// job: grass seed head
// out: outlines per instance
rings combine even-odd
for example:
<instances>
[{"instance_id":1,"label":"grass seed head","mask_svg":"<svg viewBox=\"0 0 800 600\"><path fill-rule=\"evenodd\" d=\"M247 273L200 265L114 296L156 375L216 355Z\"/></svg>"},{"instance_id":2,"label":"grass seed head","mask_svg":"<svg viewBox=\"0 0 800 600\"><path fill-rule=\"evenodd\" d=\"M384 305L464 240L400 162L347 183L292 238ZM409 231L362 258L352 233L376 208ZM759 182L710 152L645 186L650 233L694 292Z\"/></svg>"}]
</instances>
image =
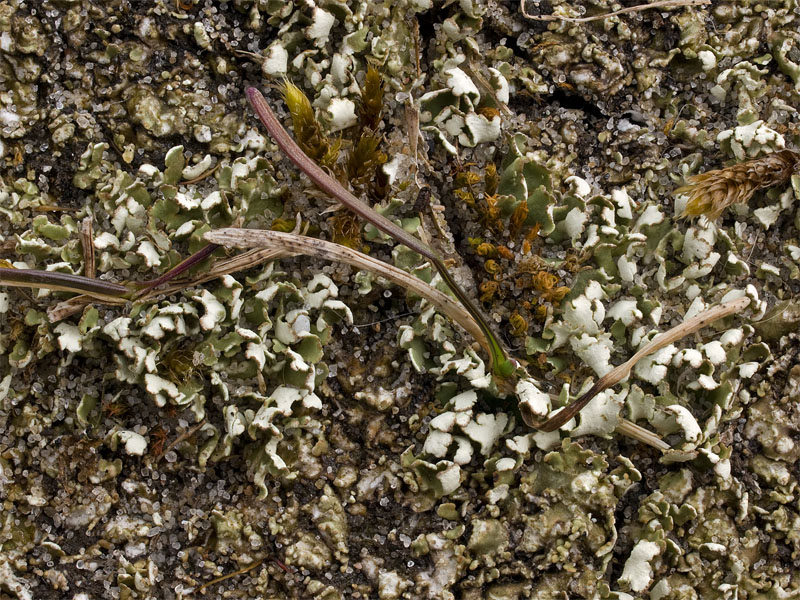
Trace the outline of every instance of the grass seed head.
<instances>
[{"instance_id":1,"label":"grass seed head","mask_svg":"<svg viewBox=\"0 0 800 600\"><path fill-rule=\"evenodd\" d=\"M675 193L688 195L689 199L681 216L682 218L704 215L711 220L717 220L727 207L735 203L746 203L757 190L785 184L794 172L800 168L800 153L789 150L785 150L722 169L714 170L690 177L688 185L679 188Z\"/></svg>"}]
</instances>

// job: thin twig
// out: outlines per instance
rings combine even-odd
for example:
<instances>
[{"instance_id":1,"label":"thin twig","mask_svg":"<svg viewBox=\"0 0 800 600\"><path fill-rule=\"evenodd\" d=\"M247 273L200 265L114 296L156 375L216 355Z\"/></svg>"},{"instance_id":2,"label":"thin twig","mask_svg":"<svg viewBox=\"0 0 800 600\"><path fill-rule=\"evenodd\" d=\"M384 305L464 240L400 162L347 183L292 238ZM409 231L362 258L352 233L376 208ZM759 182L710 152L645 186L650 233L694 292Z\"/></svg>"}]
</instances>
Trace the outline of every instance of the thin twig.
<instances>
[{"instance_id":1,"label":"thin twig","mask_svg":"<svg viewBox=\"0 0 800 600\"><path fill-rule=\"evenodd\" d=\"M582 396L568 405L555 415L543 423L530 422L526 419L528 425L546 432L554 431L565 424L579 412L598 394L626 378L637 363L643 358L720 319L739 312L749 305L750 299L745 296L722 304L702 312L667 331L658 335L634 354L632 358L617 367L602 377Z\"/></svg>"},{"instance_id":2,"label":"thin twig","mask_svg":"<svg viewBox=\"0 0 800 600\"><path fill-rule=\"evenodd\" d=\"M409 154L414 161L415 168L418 170L417 161L418 163L419 139L420 132L419 127L420 118L419 108L410 97L404 108L404 115L409 143Z\"/></svg>"},{"instance_id":3,"label":"thin twig","mask_svg":"<svg viewBox=\"0 0 800 600\"><path fill-rule=\"evenodd\" d=\"M250 565L228 574L216 578L198 587L194 592L196 594L202 593L207 588L230 578L247 573L261 565L269 557L265 557L255 561L255 562Z\"/></svg>"},{"instance_id":4,"label":"thin twig","mask_svg":"<svg viewBox=\"0 0 800 600\"><path fill-rule=\"evenodd\" d=\"M586 17L570 17L555 15L530 15L525 9L525 4L526 0L520 0L520 9L524 17L532 20L545 21L564 21L578 23L588 22L628 13L638 12L655 8L670 8L710 4L712 0L659 0L649 3L621 9L612 12Z\"/></svg>"},{"instance_id":5,"label":"thin twig","mask_svg":"<svg viewBox=\"0 0 800 600\"><path fill-rule=\"evenodd\" d=\"M175 448L180 443L191 437L206 424L207 420L208 419L204 418L201 421L191 428L181 434L155 457L155 463L158 463L165 454Z\"/></svg>"}]
</instances>

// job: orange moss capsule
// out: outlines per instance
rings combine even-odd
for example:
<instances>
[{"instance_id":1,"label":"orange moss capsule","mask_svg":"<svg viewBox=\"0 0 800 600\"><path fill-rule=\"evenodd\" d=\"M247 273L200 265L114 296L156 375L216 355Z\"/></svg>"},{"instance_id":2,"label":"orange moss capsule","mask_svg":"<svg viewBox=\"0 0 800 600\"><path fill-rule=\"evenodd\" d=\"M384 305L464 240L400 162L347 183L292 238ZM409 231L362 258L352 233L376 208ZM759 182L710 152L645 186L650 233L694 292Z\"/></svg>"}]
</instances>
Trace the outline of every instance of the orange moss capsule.
<instances>
[{"instance_id":1,"label":"orange moss capsule","mask_svg":"<svg viewBox=\"0 0 800 600\"><path fill-rule=\"evenodd\" d=\"M475 203L475 198L473 193L468 189L455 189L453 192L458 198L462 200L470 206L473 206Z\"/></svg>"},{"instance_id":2,"label":"orange moss capsule","mask_svg":"<svg viewBox=\"0 0 800 600\"><path fill-rule=\"evenodd\" d=\"M487 196L492 196L496 194L497 189L499 182L499 178L497 174L497 169L495 163L488 163L485 168L484 185L484 194Z\"/></svg>"},{"instance_id":3,"label":"orange moss capsule","mask_svg":"<svg viewBox=\"0 0 800 600\"><path fill-rule=\"evenodd\" d=\"M547 316L547 306L540 304L535 307L534 316L537 321L544 321Z\"/></svg>"},{"instance_id":4,"label":"orange moss capsule","mask_svg":"<svg viewBox=\"0 0 800 600\"><path fill-rule=\"evenodd\" d=\"M476 113L481 115L485 117L489 120L493 119L500 116L500 111L493 107L481 107L476 110Z\"/></svg>"},{"instance_id":5,"label":"orange moss capsule","mask_svg":"<svg viewBox=\"0 0 800 600\"><path fill-rule=\"evenodd\" d=\"M454 186L457 188L461 188L466 187L477 184L480 180L480 176L476 173L469 171L462 171L457 173L454 179Z\"/></svg>"},{"instance_id":6,"label":"orange moss capsule","mask_svg":"<svg viewBox=\"0 0 800 600\"><path fill-rule=\"evenodd\" d=\"M509 232L512 238L516 238L519 234L522 228L522 227L528 216L528 206L527 202L523 200L517 204L510 218L509 227Z\"/></svg>"},{"instance_id":7,"label":"orange moss capsule","mask_svg":"<svg viewBox=\"0 0 800 600\"><path fill-rule=\"evenodd\" d=\"M496 249L497 254L502 258L510 261L514 259L514 253L510 249L505 246L499 245Z\"/></svg>"},{"instance_id":8,"label":"orange moss capsule","mask_svg":"<svg viewBox=\"0 0 800 600\"><path fill-rule=\"evenodd\" d=\"M566 295L570 292L570 288L566 286L562 286L543 293L542 296L545 300L549 301L554 304L556 304L562 301Z\"/></svg>"},{"instance_id":9,"label":"orange moss capsule","mask_svg":"<svg viewBox=\"0 0 800 600\"><path fill-rule=\"evenodd\" d=\"M502 224L498 228L500 214L499 207L496 205L498 200L496 196L484 196L485 207L482 210L481 224L487 227L495 229L502 228Z\"/></svg>"}]
</instances>

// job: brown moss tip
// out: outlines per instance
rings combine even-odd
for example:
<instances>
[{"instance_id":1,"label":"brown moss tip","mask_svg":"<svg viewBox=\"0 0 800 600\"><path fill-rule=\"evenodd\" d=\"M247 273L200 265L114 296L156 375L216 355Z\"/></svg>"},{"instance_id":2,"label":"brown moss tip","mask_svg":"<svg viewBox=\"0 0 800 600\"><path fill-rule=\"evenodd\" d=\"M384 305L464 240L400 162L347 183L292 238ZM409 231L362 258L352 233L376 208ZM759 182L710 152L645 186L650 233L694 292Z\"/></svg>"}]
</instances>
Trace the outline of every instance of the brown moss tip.
<instances>
[{"instance_id":1,"label":"brown moss tip","mask_svg":"<svg viewBox=\"0 0 800 600\"><path fill-rule=\"evenodd\" d=\"M174 383L181 384L192 378L198 372L198 367L194 362L194 347L176 346L166 353L162 359L159 366L163 371L167 378Z\"/></svg>"},{"instance_id":2,"label":"brown moss tip","mask_svg":"<svg viewBox=\"0 0 800 600\"><path fill-rule=\"evenodd\" d=\"M291 115L294 135L297 143L305 154L324 167L331 168L336 164L341 143L337 141L332 142L325 134L323 129L316 117L310 101L303 91L287 79L281 86L281 92Z\"/></svg>"},{"instance_id":3,"label":"brown moss tip","mask_svg":"<svg viewBox=\"0 0 800 600\"><path fill-rule=\"evenodd\" d=\"M358 216L347 210L343 210L331 219L333 242L346 246L353 249L360 250L362 244L360 220Z\"/></svg>"},{"instance_id":4,"label":"brown moss tip","mask_svg":"<svg viewBox=\"0 0 800 600\"><path fill-rule=\"evenodd\" d=\"M689 199L680 218L686 218L703 215L713 221L719 218L726 208L735 203L746 203L757 190L763 189L787 183L792 175L800 166L800 153L789 150L785 150L722 169L714 170L690 177L687 185L678 188L675 193L688 195Z\"/></svg>"},{"instance_id":5,"label":"brown moss tip","mask_svg":"<svg viewBox=\"0 0 800 600\"><path fill-rule=\"evenodd\" d=\"M381 122L383 102L384 84L379 72L375 67L370 65L365 75L364 85L361 90L361 101L359 109L359 120L362 128L366 128L373 131L377 130Z\"/></svg>"},{"instance_id":6,"label":"brown moss tip","mask_svg":"<svg viewBox=\"0 0 800 600\"><path fill-rule=\"evenodd\" d=\"M351 185L356 188L363 188L376 179L376 169L387 162L388 156L380 150L382 138L374 134L369 133L359 138L348 154L346 167L347 177Z\"/></svg>"}]
</instances>

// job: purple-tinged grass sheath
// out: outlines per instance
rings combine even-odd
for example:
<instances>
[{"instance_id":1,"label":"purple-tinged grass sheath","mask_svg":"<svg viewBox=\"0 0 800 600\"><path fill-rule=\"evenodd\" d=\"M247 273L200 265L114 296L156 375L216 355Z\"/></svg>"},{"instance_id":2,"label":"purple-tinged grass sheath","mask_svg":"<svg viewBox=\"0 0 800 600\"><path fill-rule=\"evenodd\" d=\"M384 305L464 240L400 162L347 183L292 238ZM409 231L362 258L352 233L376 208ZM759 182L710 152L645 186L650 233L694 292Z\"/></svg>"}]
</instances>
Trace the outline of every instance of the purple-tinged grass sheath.
<instances>
[{"instance_id":1,"label":"purple-tinged grass sheath","mask_svg":"<svg viewBox=\"0 0 800 600\"><path fill-rule=\"evenodd\" d=\"M123 285L99 279L57 272L28 269L0 268L0 284L15 287L43 288L61 291L66 291L80 293L101 299L113 298L118 299L127 297L131 292L129 288Z\"/></svg>"},{"instance_id":2,"label":"purple-tinged grass sheath","mask_svg":"<svg viewBox=\"0 0 800 600\"><path fill-rule=\"evenodd\" d=\"M162 275L155 279L150 280L137 285L142 293L171 281L179 275L187 271L204 260L220 247L218 244L208 244L200 250L182 261L177 265Z\"/></svg>"}]
</instances>

